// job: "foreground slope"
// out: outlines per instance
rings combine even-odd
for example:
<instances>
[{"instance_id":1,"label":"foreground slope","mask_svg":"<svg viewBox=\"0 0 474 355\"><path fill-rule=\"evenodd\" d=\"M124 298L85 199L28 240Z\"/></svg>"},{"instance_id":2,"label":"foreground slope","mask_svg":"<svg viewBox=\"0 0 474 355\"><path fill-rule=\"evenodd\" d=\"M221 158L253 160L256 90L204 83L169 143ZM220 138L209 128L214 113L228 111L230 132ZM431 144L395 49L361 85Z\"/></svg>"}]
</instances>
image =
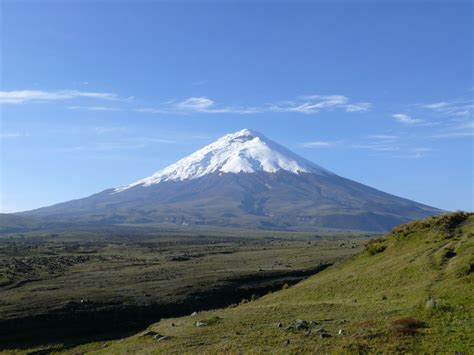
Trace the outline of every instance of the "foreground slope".
<instances>
[{"instance_id":1,"label":"foreground slope","mask_svg":"<svg viewBox=\"0 0 474 355\"><path fill-rule=\"evenodd\" d=\"M337 175L299 156L259 133L245 129L228 135L148 177L131 184L107 190L89 197L22 213L22 215L40 218L44 224L61 222L87 224L153 223L183 225L202 225L252 229L311 230L322 228L353 230L386 231L398 224L440 213L438 209L385 193Z\"/></svg>"},{"instance_id":2,"label":"foreground slope","mask_svg":"<svg viewBox=\"0 0 474 355\"><path fill-rule=\"evenodd\" d=\"M472 291L474 262L474 215L459 212L412 223L395 228L386 238L370 243L365 251L343 263L328 269L292 287L232 308L200 313L193 316L164 320L150 327L149 331L115 342L89 344L72 350L105 353L220 353L224 351L253 353L258 352L284 353L316 351L320 352L341 351L353 352L368 351L454 352L458 351L468 353L474 348L474 296ZM153 339L155 333L171 337L160 341ZM202 322L206 325L198 328L195 322Z\"/></svg>"}]
</instances>

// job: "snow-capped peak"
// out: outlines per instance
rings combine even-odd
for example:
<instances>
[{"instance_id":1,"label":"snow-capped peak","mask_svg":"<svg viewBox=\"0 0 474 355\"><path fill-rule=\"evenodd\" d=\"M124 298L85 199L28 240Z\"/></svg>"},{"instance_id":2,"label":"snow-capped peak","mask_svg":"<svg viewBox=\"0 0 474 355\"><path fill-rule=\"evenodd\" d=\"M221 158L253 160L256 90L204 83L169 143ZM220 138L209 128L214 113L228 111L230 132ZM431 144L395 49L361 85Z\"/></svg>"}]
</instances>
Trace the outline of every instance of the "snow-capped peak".
<instances>
[{"instance_id":1,"label":"snow-capped peak","mask_svg":"<svg viewBox=\"0 0 474 355\"><path fill-rule=\"evenodd\" d=\"M120 192L138 185L148 186L165 181L179 181L198 178L208 174L217 173L249 173L262 172L275 173L282 170L297 174L304 173L331 174L328 171L308 161L269 139L257 132L248 129L244 129L234 133L228 134L220 138L216 141L169 166L156 172L151 176L135 182L129 185L117 187L113 192Z\"/></svg>"}]
</instances>

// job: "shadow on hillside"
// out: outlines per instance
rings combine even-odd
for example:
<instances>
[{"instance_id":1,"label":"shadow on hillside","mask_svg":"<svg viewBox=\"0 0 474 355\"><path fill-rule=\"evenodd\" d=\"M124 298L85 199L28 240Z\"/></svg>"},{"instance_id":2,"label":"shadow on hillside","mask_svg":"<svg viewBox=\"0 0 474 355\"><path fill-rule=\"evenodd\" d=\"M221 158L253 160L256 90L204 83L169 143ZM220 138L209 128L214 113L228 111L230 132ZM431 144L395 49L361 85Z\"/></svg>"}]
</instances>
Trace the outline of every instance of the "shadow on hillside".
<instances>
[{"instance_id":1,"label":"shadow on hillside","mask_svg":"<svg viewBox=\"0 0 474 355\"><path fill-rule=\"evenodd\" d=\"M183 302L167 304L131 305L83 303L71 303L66 307L58 311L43 315L7 320L0 322L0 350L17 349L29 349L35 347L51 345L55 350L64 350L85 343L118 339L132 335L144 329L163 318L177 317L188 315L195 311L200 311L221 308L240 302L244 298L248 299L253 295L262 296L271 291L280 290L285 283L291 285L326 268L331 264L322 264L314 268L301 271L277 272L270 272L230 279L225 280L224 285L202 293L189 295ZM31 352L36 354L49 353L50 349Z\"/></svg>"}]
</instances>

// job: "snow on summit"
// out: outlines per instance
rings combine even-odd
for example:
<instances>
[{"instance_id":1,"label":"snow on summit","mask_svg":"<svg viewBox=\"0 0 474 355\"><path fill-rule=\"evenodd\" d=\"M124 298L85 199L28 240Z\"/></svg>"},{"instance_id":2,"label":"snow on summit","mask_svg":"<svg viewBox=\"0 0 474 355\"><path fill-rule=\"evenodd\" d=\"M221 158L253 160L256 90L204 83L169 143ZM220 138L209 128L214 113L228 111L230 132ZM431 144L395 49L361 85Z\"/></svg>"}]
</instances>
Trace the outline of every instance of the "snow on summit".
<instances>
[{"instance_id":1,"label":"snow on summit","mask_svg":"<svg viewBox=\"0 0 474 355\"><path fill-rule=\"evenodd\" d=\"M237 132L225 135L216 141L169 166L156 172L151 176L140 180L128 185L117 187L113 192L120 192L138 185L148 186L165 181L179 181L198 178L208 174L217 173L247 173L264 172L273 173L282 170L297 174L302 173L329 173L328 171L288 150L282 146L270 140L260 133L248 129L244 129Z\"/></svg>"}]
</instances>

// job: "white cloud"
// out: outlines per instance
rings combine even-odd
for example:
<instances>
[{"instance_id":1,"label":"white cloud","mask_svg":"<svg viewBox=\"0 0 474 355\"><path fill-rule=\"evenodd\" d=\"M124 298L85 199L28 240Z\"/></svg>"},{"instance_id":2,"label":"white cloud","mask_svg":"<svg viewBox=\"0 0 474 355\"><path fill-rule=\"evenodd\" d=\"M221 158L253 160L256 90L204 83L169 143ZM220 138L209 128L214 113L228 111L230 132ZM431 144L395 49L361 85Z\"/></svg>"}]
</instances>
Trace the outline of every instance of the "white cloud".
<instances>
[{"instance_id":1,"label":"white cloud","mask_svg":"<svg viewBox=\"0 0 474 355\"><path fill-rule=\"evenodd\" d=\"M288 112L308 114L313 114L325 110L341 109L347 112L359 112L368 111L372 106L369 102L351 103L347 97L340 95L312 95L310 96L304 96L291 101L284 101L277 103L262 104L258 106L225 106L218 104L213 100L205 96L195 97L191 97L179 102L172 101L155 108L137 108L133 111L147 113L166 113L170 114L189 113L219 113L242 114L252 114L270 112Z\"/></svg>"},{"instance_id":2,"label":"white cloud","mask_svg":"<svg viewBox=\"0 0 474 355\"><path fill-rule=\"evenodd\" d=\"M120 98L117 95L112 93L92 92L87 92L76 90L47 91L37 90L20 90L18 91L0 91L0 104L18 104L32 102L37 102L60 101L78 98L85 98L109 100L116 100Z\"/></svg>"},{"instance_id":3,"label":"white cloud","mask_svg":"<svg viewBox=\"0 0 474 355\"><path fill-rule=\"evenodd\" d=\"M351 113L368 111L372 105L367 102L351 103L348 97L341 95L310 95L299 97L294 100L263 104L255 106L235 106L218 104L213 100L205 96L194 96L181 101L174 100L162 103L156 107L123 108L112 106L99 106L71 105L66 108L73 110L104 111L118 111L129 110L142 113L163 114L188 114L192 113L223 114L252 114L270 112L290 112L308 114L314 114L324 110L342 110ZM135 98L132 96L125 98L113 93L93 92L68 89L56 91L34 90L0 91L0 104L15 104L62 101L83 98L102 100L115 100L123 102L131 101Z\"/></svg>"},{"instance_id":4,"label":"white cloud","mask_svg":"<svg viewBox=\"0 0 474 355\"><path fill-rule=\"evenodd\" d=\"M132 111L143 113L150 113L154 114L163 113L167 113L169 112L163 109L157 108L136 108Z\"/></svg>"},{"instance_id":5,"label":"white cloud","mask_svg":"<svg viewBox=\"0 0 474 355\"><path fill-rule=\"evenodd\" d=\"M392 117L396 119L399 122L403 124L412 125L418 124L424 122L424 120L414 118L406 114L400 113L396 113L398 114L393 114Z\"/></svg>"},{"instance_id":6,"label":"white cloud","mask_svg":"<svg viewBox=\"0 0 474 355\"><path fill-rule=\"evenodd\" d=\"M88 151L98 152L109 151L123 150L134 149L142 149L148 147L152 145L161 144L175 144L178 142L170 139L151 137L138 136L136 137L126 137L121 139L117 139L113 141L101 141L86 145L57 148L50 151L52 152L59 153L70 153ZM98 133L102 133L100 129Z\"/></svg>"},{"instance_id":7,"label":"white cloud","mask_svg":"<svg viewBox=\"0 0 474 355\"><path fill-rule=\"evenodd\" d=\"M310 96L303 96L294 101L287 101L275 104L270 104L270 110L278 112L293 112L309 114L317 113L323 110L342 109L348 112L359 112L368 111L372 105L366 102L358 103L349 103L350 99L342 95L312 95Z\"/></svg>"},{"instance_id":8,"label":"white cloud","mask_svg":"<svg viewBox=\"0 0 474 355\"><path fill-rule=\"evenodd\" d=\"M356 144L352 145L352 148L361 149L366 149L381 152L388 152L399 151L401 148L396 144L390 144L372 143L368 142L370 143L362 144Z\"/></svg>"},{"instance_id":9,"label":"white cloud","mask_svg":"<svg viewBox=\"0 0 474 355\"><path fill-rule=\"evenodd\" d=\"M441 110L449 106L449 103L445 102L439 102L435 103L429 104L423 106L423 107L428 108L434 110Z\"/></svg>"},{"instance_id":10,"label":"white cloud","mask_svg":"<svg viewBox=\"0 0 474 355\"><path fill-rule=\"evenodd\" d=\"M303 147L308 148L328 148L335 145L335 142L323 141L312 141L310 142L306 142L302 144Z\"/></svg>"},{"instance_id":11,"label":"white cloud","mask_svg":"<svg viewBox=\"0 0 474 355\"><path fill-rule=\"evenodd\" d=\"M175 107L185 110L200 112L208 112L215 103L214 101L206 97L191 97L175 105L177 106Z\"/></svg>"},{"instance_id":12,"label":"white cloud","mask_svg":"<svg viewBox=\"0 0 474 355\"><path fill-rule=\"evenodd\" d=\"M391 140L389 141L397 140L399 137L395 135L379 134L375 134L377 135L369 135L368 138L371 138L377 140L385 140L383 141Z\"/></svg>"},{"instance_id":13,"label":"white cloud","mask_svg":"<svg viewBox=\"0 0 474 355\"><path fill-rule=\"evenodd\" d=\"M474 116L474 100L471 99L467 100L461 100L445 101L428 104L422 105L422 107L445 115L450 116L462 118L468 118Z\"/></svg>"},{"instance_id":14,"label":"white cloud","mask_svg":"<svg viewBox=\"0 0 474 355\"><path fill-rule=\"evenodd\" d=\"M104 106L68 106L67 108L71 110L78 110L97 111L121 111L122 109L116 107Z\"/></svg>"},{"instance_id":15,"label":"white cloud","mask_svg":"<svg viewBox=\"0 0 474 355\"><path fill-rule=\"evenodd\" d=\"M126 132L128 128L124 127L95 127L94 130L96 133L101 134L111 133L122 132Z\"/></svg>"},{"instance_id":16,"label":"white cloud","mask_svg":"<svg viewBox=\"0 0 474 355\"><path fill-rule=\"evenodd\" d=\"M208 113L215 114L220 113L243 114L248 114L261 112L261 109L253 107L224 106L216 104L215 101L209 98L203 96L201 97L191 97L179 102L174 101L170 101L158 107L144 108L137 108L132 110L136 112L160 114L179 114L202 113Z\"/></svg>"},{"instance_id":17,"label":"white cloud","mask_svg":"<svg viewBox=\"0 0 474 355\"><path fill-rule=\"evenodd\" d=\"M370 110L370 109L372 105L371 103L363 102L362 103L350 104L346 105L345 110L348 112L364 112Z\"/></svg>"},{"instance_id":18,"label":"white cloud","mask_svg":"<svg viewBox=\"0 0 474 355\"><path fill-rule=\"evenodd\" d=\"M261 109L253 107L224 107L216 104L213 100L206 97L191 97L183 101L179 102L174 105L174 109L181 112L209 113L223 113L244 114L259 113Z\"/></svg>"},{"instance_id":19,"label":"white cloud","mask_svg":"<svg viewBox=\"0 0 474 355\"><path fill-rule=\"evenodd\" d=\"M469 121L471 122L463 122L463 123L452 126L444 130L444 131L434 135L432 138L452 138L473 137L474 135L474 121Z\"/></svg>"}]
</instances>

